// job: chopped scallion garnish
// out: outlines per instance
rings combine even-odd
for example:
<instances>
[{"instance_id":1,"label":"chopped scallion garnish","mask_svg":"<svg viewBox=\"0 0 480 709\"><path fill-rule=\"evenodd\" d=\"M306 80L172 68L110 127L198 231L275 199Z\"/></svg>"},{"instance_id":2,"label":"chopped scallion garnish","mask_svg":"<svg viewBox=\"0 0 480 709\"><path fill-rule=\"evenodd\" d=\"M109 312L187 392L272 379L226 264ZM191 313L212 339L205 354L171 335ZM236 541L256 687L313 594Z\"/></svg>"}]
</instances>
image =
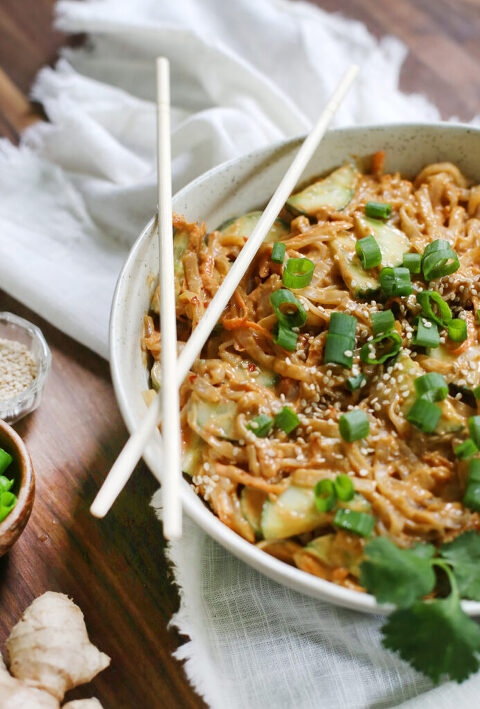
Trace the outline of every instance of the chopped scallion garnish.
<instances>
[{"instance_id":1,"label":"chopped scallion garnish","mask_svg":"<svg viewBox=\"0 0 480 709\"><path fill-rule=\"evenodd\" d=\"M385 310L372 313L371 317L372 321L374 335L379 335L379 334L388 332L394 328L395 324L395 319L392 310Z\"/></svg>"},{"instance_id":2,"label":"chopped scallion garnish","mask_svg":"<svg viewBox=\"0 0 480 709\"><path fill-rule=\"evenodd\" d=\"M456 318L450 321L447 328L448 336L453 342L462 342L466 340L468 335L467 329L467 325L464 319Z\"/></svg>"},{"instance_id":3,"label":"chopped scallion garnish","mask_svg":"<svg viewBox=\"0 0 480 709\"><path fill-rule=\"evenodd\" d=\"M415 426L425 433L433 433L435 430L441 415L441 411L438 406L426 399L418 398L406 416L407 421Z\"/></svg>"},{"instance_id":4,"label":"chopped scallion garnish","mask_svg":"<svg viewBox=\"0 0 480 709\"><path fill-rule=\"evenodd\" d=\"M436 348L440 343L440 338L437 325L429 320L420 317L417 321L417 329L411 343L415 346L430 348Z\"/></svg>"},{"instance_id":5,"label":"chopped scallion garnish","mask_svg":"<svg viewBox=\"0 0 480 709\"><path fill-rule=\"evenodd\" d=\"M275 415L275 424L280 428L287 434L291 433L299 424L299 419L296 413L286 405Z\"/></svg>"},{"instance_id":6,"label":"chopped scallion garnish","mask_svg":"<svg viewBox=\"0 0 480 709\"><path fill-rule=\"evenodd\" d=\"M13 493L6 491L8 492L0 492L0 523L8 516L15 506L17 502L17 497Z\"/></svg>"},{"instance_id":7,"label":"chopped scallion garnish","mask_svg":"<svg viewBox=\"0 0 480 709\"><path fill-rule=\"evenodd\" d=\"M340 417L339 422L339 427L340 433L343 439L348 442L351 442L365 438L369 433L370 428L367 414L362 410L357 408L347 412Z\"/></svg>"},{"instance_id":8,"label":"chopped scallion garnish","mask_svg":"<svg viewBox=\"0 0 480 709\"><path fill-rule=\"evenodd\" d=\"M362 347L360 351L360 357L362 361L368 364L382 364L388 359L398 354L401 348L402 341L400 336L396 331L392 330L391 331L378 336L371 340L366 342Z\"/></svg>"},{"instance_id":9,"label":"chopped scallion garnish","mask_svg":"<svg viewBox=\"0 0 480 709\"><path fill-rule=\"evenodd\" d=\"M463 500L463 504L470 509L480 511L480 459L476 458L471 460L469 463L469 471L466 490Z\"/></svg>"},{"instance_id":10,"label":"chopped scallion garnish","mask_svg":"<svg viewBox=\"0 0 480 709\"><path fill-rule=\"evenodd\" d=\"M325 344L324 357L324 363L331 363L338 364L348 369L352 368L353 362L353 355L355 343L354 339L347 336L327 333Z\"/></svg>"},{"instance_id":11,"label":"chopped scallion garnish","mask_svg":"<svg viewBox=\"0 0 480 709\"><path fill-rule=\"evenodd\" d=\"M357 241L356 242L355 247L356 253L364 269L368 269L376 267L381 264L381 252L377 242L373 235L370 235Z\"/></svg>"},{"instance_id":12,"label":"chopped scallion garnish","mask_svg":"<svg viewBox=\"0 0 480 709\"><path fill-rule=\"evenodd\" d=\"M3 474L10 464L12 463L13 459L11 455L6 451L4 449L0 448L0 475L4 475Z\"/></svg>"},{"instance_id":13,"label":"chopped scallion garnish","mask_svg":"<svg viewBox=\"0 0 480 709\"><path fill-rule=\"evenodd\" d=\"M386 296L409 296L413 291L410 275L408 268L402 267L388 267L381 270L379 278L381 287Z\"/></svg>"},{"instance_id":14,"label":"chopped scallion garnish","mask_svg":"<svg viewBox=\"0 0 480 709\"><path fill-rule=\"evenodd\" d=\"M307 315L302 305L292 292L287 289L280 289L270 294L270 302L275 312L279 323L285 327L290 329L293 327L300 327L304 325L307 319Z\"/></svg>"},{"instance_id":15,"label":"chopped scallion garnish","mask_svg":"<svg viewBox=\"0 0 480 709\"><path fill-rule=\"evenodd\" d=\"M263 438L267 436L273 427L274 419L264 414L260 414L254 418L247 424L247 428L253 432L257 437Z\"/></svg>"},{"instance_id":16,"label":"chopped scallion garnish","mask_svg":"<svg viewBox=\"0 0 480 709\"><path fill-rule=\"evenodd\" d=\"M478 448L475 444L473 440L469 438L459 445L455 447L454 452L457 458L461 460L467 459L473 455L478 452Z\"/></svg>"},{"instance_id":17,"label":"chopped scallion garnish","mask_svg":"<svg viewBox=\"0 0 480 709\"><path fill-rule=\"evenodd\" d=\"M286 249L285 243L281 242L275 242L272 249L271 261L273 262L282 264L284 260Z\"/></svg>"},{"instance_id":18,"label":"chopped scallion garnish","mask_svg":"<svg viewBox=\"0 0 480 709\"><path fill-rule=\"evenodd\" d=\"M298 333L297 333L280 323L276 323L273 329L273 339L274 343L282 347L288 351L295 351L296 349L298 338Z\"/></svg>"},{"instance_id":19,"label":"chopped scallion garnish","mask_svg":"<svg viewBox=\"0 0 480 709\"><path fill-rule=\"evenodd\" d=\"M452 316L451 309L438 292L425 290L418 293L416 297L417 301L422 307L422 312L425 317L443 327L446 327L448 323L452 320Z\"/></svg>"},{"instance_id":20,"label":"chopped scallion garnish","mask_svg":"<svg viewBox=\"0 0 480 709\"><path fill-rule=\"evenodd\" d=\"M403 261L402 265L407 268L413 274L419 274L421 271L421 267L422 255L418 253L405 253L403 256Z\"/></svg>"},{"instance_id":21,"label":"chopped scallion garnish","mask_svg":"<svg viewBox=\"0 0 480 709\"><path fill-rule=\"evenodd\" d=\"M328 332L331 334L343 335L354 338L356 333L357 321L357 317L341 312L333 312L330 317L329 328Z\"/></svg>"},{"instance_id":22,"label":"chopped scallion garnish","mask_svg":"<svg viewBox=\"0 0 480 709\"><path fill-rule=\"evenodd\" d=\"M388 219L391 215L392 208L390 204L386 203L378 203L373 201L369 201L365 206L365 212L366 216L371 218L378 219Z\"/></svg>"},{"instance_id":23,"label":"chopped scallion garnish","mask_svg":"<svg viewBox=\"0 0 480 709\"><path fill-rule=\"evenodd\" d=\"M366 537L370 536L374 528L376 521L372 515L354 510L339 508L336 512L333 522L334 526L353 533Z\"/></svg>"},{"instance_id":24,"label":"chopped scallion garnish","mask_svg":"<svg viewBox=\"0 0 480 709\"><path fill-rule=\"evenodd\" d=\"M451 247L448 241L441 239L437 239L427 245L424 251L422 259L422 269L425 280L429 281L449 275L457 271L460 265L458 257L456 253Z\"/></svg>"},{"instance_id":25,"label":"chopped scallion garnish","mask_svg":"<svg viewBox=\"0 0 480 709\"><path fill-rule=\"evenodd\" d=\"M333 481L330 479L324 479L318 482L317 482L314 488L314 496L316 508L320 512L327 512L333 509L336 503L336 494Z\"/></svg>"},{"instance_id":26,"label":"chopped scallion garnish","mask_svg":"<svg viewBox=\"0 0 480 709\"><path fill-rule=\"evenodd\" d=\"M287 260L284 269L282 279L284 284L287 288L300 289L309 285L313 277L315 266L311 260L307 258L291 258Z\"/></svg>"},{"instance_id":27,"label":"chopped scallion garnish","mask_svg":"<svg viewBox=\"0 0 480 709\"><path fill-rule=\"evenodd\" d=\"M479 415L468 418L468 424L470 435L476 445L480 448L480 415Z\"/></svg>"},{"instance_id":28,"label":"chopped scallion garnish","mask_svg":"<svg viewBox=\"0 0 480 709\"><path fill-rule=\"evenodd\" d=\"M347 387L350 391L354 391L362 387L366 384L367 380L366 376L362 373L361 373L353 377L349 377L347 380Z\"/></svg>"},{"instance_id":29,"label":"chopped scallion garnish","mask_svg":"<svg viewBox=\"0 0 480 709\"><path fill-rule=\"evenodd\" d=\"M415 379L414 386L418 397L426 399L431 402L435 402L444 400L448 394L448 385L443 375L435 372L431 372Z\"/></svg>"},{"instance_id":30,"label":"chopped scallion garnish","mask_svg":"<svg viewBox=\"0 0 480 709\"><path fill-rule=\"evenodd\" d=\"M354 496L355 492L353 484L351 479L348 475L342 474L338 474L334 482L334 486L336 495L339 500L344 501L350 501Z\"/></svg>"}]
</instances>

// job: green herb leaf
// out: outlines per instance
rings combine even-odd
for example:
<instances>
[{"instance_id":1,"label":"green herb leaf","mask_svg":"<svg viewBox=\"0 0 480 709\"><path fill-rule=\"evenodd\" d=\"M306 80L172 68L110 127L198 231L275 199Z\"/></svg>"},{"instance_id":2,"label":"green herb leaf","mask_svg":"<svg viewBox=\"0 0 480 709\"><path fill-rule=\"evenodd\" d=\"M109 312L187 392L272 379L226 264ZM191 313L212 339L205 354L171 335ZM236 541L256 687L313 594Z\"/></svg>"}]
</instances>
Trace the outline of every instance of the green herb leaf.
<instances>
[{"instance_id":1,"label":"green herb leaf","mask_svg":"<svg viewBox=\"0 0 480 709\"><path fill-rule=\"evenodd\" d=\"M391 614L383 627L383 643L385 647L396 652L416 669L428 676L437 684L443 675L460 682L479 669L479 662L477 654L480 650L480 626L463 612L456 594L444 599L424 602L419 600L410 608L398 610Z\"/></svg>"},{"instance_id":2,"label":"green herb leaf","mask_svg":"<svg viewBox=\"0 0 480 709\"><path fill-rule=\"evenodd\" d=\"M400 549L385 537L377 537L367 544L365 551L366 560L361 564L360 582L369 592L374 594L379 603L392 603L400 607L407 607L433 590L436 580L435 574L432 567L431 560L435 552L433 545L419 544L410 549Z\"/></svg>"},{"instance_id":3,"label":"green herb leaf","mask_svg":"<svg viewBox=\"0 0 480 709\"><path fill-rule=\"evenodd\" d=\"M451 564L458 586L460 597L480 601L480 535L474 531L468 531L457 537L453 542L443 545L439 550L439 554Z\"/></svg>"}]
</instances>

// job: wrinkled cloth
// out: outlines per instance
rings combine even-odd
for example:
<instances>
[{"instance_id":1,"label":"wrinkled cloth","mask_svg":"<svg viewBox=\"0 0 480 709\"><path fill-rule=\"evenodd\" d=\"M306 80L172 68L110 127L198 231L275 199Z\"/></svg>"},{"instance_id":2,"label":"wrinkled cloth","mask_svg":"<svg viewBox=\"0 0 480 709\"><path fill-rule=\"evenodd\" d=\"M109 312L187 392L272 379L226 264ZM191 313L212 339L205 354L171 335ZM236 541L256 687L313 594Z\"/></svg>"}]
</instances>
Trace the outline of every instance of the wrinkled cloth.
<instances>
[{"instance_id":1,"label":"wrinkled cloth","mask_svg":"<svg viewBox=\"0 0 480 709\"><path fill-rule=\"evenodd\" d=\"M56 67L41 70L31 95L43 104L50 122L36 124L26 131L19 149L0 141L0 286L71 336L107 358L109 310L116 278L131 245L156 208L154 58L162 53L171 61L173 182L175 191L214 165L277 140L306 132L351 61L361 65L360 77L335 117L334 125L439 119L438 111L423 96L402 94L398 89L399 72L407 50L394 37L375 40L361 23L326 13L310 5L277 0L92 0L83 2L63 0L57 4L57 26L68 32L88 32L87 44L77 49L65 49ZM381 619L337 608L281 587L236 559L186 519L183 538L169 548L182 605L173 621L189 639L177 652L191 683L213 709L285 709L389 707L431 707L472 706L480 683L476 677L459 687L450 683L432 691L430 682L380 646Z\"/></svg>"}]
</instances>

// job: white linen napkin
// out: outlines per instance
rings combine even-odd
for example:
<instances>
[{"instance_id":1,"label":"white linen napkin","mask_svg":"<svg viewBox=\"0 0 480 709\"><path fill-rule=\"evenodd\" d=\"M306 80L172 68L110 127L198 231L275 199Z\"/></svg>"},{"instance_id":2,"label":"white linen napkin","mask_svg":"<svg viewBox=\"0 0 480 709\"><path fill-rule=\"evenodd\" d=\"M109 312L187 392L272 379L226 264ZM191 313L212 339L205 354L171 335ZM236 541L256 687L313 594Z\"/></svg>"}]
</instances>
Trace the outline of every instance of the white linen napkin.
<instances>
[{"instance_id":1,"label":"white linen napkin","mask_svg":"<svg viewBox=\"0 0 480 709\"><path fill-rule=\"evenodd\" d=\"M361 64L361 76L335 119L336 125L438 119L438 111L421 96L406 96L398 90L399 71L407 50L393 37L377 42L360 23L323 12L307 4L273 0L95 0L84 2L63 0L57 4L58 25L65 31L90 33L85 48L64 51L55 69L41 70L32 93L43 104L51 123L30 127L19 149L0 141L0 286L50 321L103 356L108 357L107 327L111 299L118 272L131 244L155 209L155 155L154 58L161 53L170 59L172 71L172 146L174 186L176 190L213 165L275 140L307 131L350 61ZM382 620L332 607L281 587L231 556L186 518L183 539L169 547L181 598L181 607L173 622L190 638L177 652L194 687L214 709L285 709L387 707L431 707L473 706L480 682L476 677L460 686L449 683L432 691L430 683L380 646L379 628Z\"/></svg>"}]
</instances>

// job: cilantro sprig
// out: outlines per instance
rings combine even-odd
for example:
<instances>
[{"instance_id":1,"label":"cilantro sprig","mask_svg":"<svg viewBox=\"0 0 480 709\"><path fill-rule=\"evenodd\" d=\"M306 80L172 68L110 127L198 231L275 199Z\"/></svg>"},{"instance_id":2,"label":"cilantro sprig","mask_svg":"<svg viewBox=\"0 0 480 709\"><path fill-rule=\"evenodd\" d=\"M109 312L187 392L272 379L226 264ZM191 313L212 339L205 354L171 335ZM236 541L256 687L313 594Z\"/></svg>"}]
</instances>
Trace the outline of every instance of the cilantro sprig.
<instances>
[{"instance_id":1,"label":"cilantro sprig","mask_svg":"<svg viewBox=\"0 0 480 709\"><path fill-rule=\"evenodd\" d=\"M480 668L480 627L461 609L460 598L480 601L480 535L470 530L436 550L431 544L417 544L409 549L401 549L384 537L377 537L365 547L365 560L361 565L360 583L382 603L391 603L398 607L391 614L382 628L384 646L396 652L416 669L428 676L437 684L443 676L461 682ZM440 574L448 583L450 591L446 598L422 599L434 590Z\"/></svg>"}]
</instances>

